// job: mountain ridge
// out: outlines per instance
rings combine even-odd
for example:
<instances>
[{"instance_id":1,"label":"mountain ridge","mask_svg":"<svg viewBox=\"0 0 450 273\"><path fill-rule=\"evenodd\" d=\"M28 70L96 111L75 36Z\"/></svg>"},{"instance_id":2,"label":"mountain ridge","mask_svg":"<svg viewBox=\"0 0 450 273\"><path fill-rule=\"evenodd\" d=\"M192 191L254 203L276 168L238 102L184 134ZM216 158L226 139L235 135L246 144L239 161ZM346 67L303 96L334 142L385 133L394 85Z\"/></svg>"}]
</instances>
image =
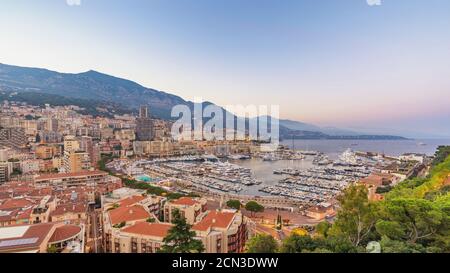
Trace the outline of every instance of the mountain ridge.
<instances>
[{"instance_id":1,"label":"mountain ridge","mask_svg":"<svg viewBox=\"0 0 450 273\"><path fill-rule=\"evenodd\" d=\"M5 91L27 93L40 93L60 96L73 99L98 101L104 105L108 103L119 105L136 111L140 105L150 105L152 115L164 119L172 119L171 114L172 107L176 105L186 105L192 109L194 103L190 101L186 101L182 97L166 92L146 87L134 81L110 75L94 70L90 70L79 73L61 73L43 68L17 66L0 63L0 91ZM336 128L324 128L310 124L286 119L280 119L280 131L290 134L281 136L281 137L301 135L313 136L318 138L331 137L356 137L363 134L342 129ZM204 102L204 104L215 104L211 102ZM402 137L390 136L398 138Z\"/></svg>"}]
</instances>

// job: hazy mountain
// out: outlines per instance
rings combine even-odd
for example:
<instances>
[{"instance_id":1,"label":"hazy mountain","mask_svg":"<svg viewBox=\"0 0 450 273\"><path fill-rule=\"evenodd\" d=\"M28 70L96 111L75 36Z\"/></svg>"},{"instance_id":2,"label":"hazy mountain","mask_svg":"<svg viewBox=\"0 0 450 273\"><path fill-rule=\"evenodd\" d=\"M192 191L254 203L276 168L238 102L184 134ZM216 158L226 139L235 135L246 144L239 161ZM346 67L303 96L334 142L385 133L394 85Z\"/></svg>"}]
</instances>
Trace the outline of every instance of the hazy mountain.
<instances>
[{"instance_id":1,"label":"hazy mountain","mask_svg":"<svg viewBox=\"0 0 450 273\"><path fill-rule=\"evenodd\" d=\"M279 120L280 125L287 128L291 130L305 131L314 132L319 132L327 135L334 136L353 136L362 135L363 133L350 130L332 127L321 127L314 125L306 123L290 120L282 119L284 120Z\"/></svg>"},{"instance_id":2,"label":"hazy mountain","mask_svg":"<svg viewBox=\"0 0 450 273\"><path fill-rule=\"evenodd\" d=\"M7 91L28 92L35 92L59 95L71 98L94 100L116 103L120 103L124 106L135 109L141 105L148 104L151 108L152 113L163 118L170 118L170 111L174 105L183 104L192 104L177 96L152 89L144 87L134 82L93 71L76 74L60 73L44 69L20 67L8 65L0 64L0 88Z\"/></svg>"},{"instance_id":3,"label":"hazy mountain","mask_svg":"<svg viewBox=\"0 0 450 273\"><path fill-rule=\"evenodd\" d=\"M310 124L297 121L295 121L283 119L284 120L279 120L280 125L292 130L309 131L321 131L321 128L317 126Z\"/></svg>"},{"instance_id":4,"label":"hazy mountain","mask_svg":"<svg viewBox=\"0 0 450 273\"><path fill-rule=\"evenodd\" d=\"M192 109L195 104L175 95L145 87L135 82L101 73L93 70L79 74L61 73L39 68L22 67L0 64L0 91L4 91L3 97L16 93L15 99L30 103L41 104L46 101L53 105L65 105L69 103L80 104L88 109L88 113L96 113L97 108L108 108L109 113L135 111L140 105L149 105L153 116L169 120L172 107L176 105L186 105ZM343 129L327 127L323 128L310 124L289 120L280 120L281 138L312 138L355 137L360 138L363 134ZM211 102L204 102L205 106L211 104ZM52 98L46 95L55 95Z\"/></svg>"}]
</instances>

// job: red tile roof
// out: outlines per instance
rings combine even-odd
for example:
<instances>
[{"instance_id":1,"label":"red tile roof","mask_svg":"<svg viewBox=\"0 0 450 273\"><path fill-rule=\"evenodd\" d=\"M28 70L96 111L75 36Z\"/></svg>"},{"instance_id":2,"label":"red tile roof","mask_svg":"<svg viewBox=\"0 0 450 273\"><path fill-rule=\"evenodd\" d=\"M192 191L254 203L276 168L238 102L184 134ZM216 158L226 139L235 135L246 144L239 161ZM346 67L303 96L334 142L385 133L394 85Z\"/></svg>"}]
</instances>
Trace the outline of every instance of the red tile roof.
<instances>
[{"instance_id":1,"label":"red tile roof","mask_svg":"<svg viewBox=\"0 0 450 273\"><path fill-rule=\"evenodd\" d=\"M173 204L177 205L192 206L199 203L199 202L191 198L187 197L182 197L178 199L171 202Z\"/></svg>"},{"instance_id":2,"label":"red tile roof","mask_svg":"<svg viewBox=\"0 0 450 273\"><path fill-rule=\"evenodd\" d=\"M30 218L32 211L33 213L33 208L29 208L29 209L18 212L17 217L15 217L19 220L25 220Z\"/></svg>"},{"instance_id":3,"label":"red tile roof","mask_svg":"<svg viewBox=\"0 0 450 273\"><path fill-rule=\"evenodd\" d=\"M228 212L211 211L210 213L199 222L193 226L193 230L205 231L209 228L227 228L232 222L236 213Z\"/></svg>"},{"instance_id":4,"label":"red tile roof","mask_svg":"<svg viewBox=\"0 0 450 273\"><path fill-rule=\"evenodd\" d=\"M128 206L133 205L147 198L141 195L135 195L137 196L132 196L122 200L119 202L119 206L124 207Z\"/></svg>"},{"instance_id":5,"label":"red tile roof","mask_svg":"<svg viewBox=\"0 0 450 273\"><path fill-rule=\"evenodd\" d=\"M58 179L66 178L79 177L87 176L100 175L107 175L108 173L101 171L96 170L94 171L85 171L73 173L65 173L51 174L47 174L36 177L35 180L39 180Z\"/></svg>"},{"instance_id":6,"label":"red tile roof","mask_svg":"<svg viewBox=\"0 0 450 273\"><path fill-rule=\"evenodd\" d=\"M87 212L87 205L83 203L76 203L74 204L70 204L60 205L56 207L55 212L54 210L51 214L51 216L56 216L63 215L66 213L83 213Z\"/></svg>"},{"instance_id":7,"label":"red tile roof","mask_svg":"<svg viewBox=\"0 0 450 273\"><path fill-rule=\"evenodd\" d=\"M78 235L81 231L82 230L80 226L74 225L63 225L65 226L57 227L55 230L49 241L49 243L55 243L68 240L73 238Z\"/></svg>"},{"instance_id":8,"label":"red tile roof","mask_svg":"<svg viewBox=\"0 0 450 273\"><path fill-rule=\"evenodd\" d=\"M168 232L172 226L172 224L164 223L153 223L141 222L134 225L123 229L122 232L123 232L142 235L147 236L161 237L162 238L166 237Z\"/></svg>"},{"instance_id":9,"label":"red tile roof","mask_svg":"<svg viewBox=\"0 0 450 273\"><path fill-rule=\"evenodd\" d=\"M36 242L31 243L27 244L15 245L0 247L0 252L22 251L31 250L36 250L52 231L53 227L54 227L55 223L44 223L40 224L28 226L28 228L24 234L20 237L0 239L0 242L11 241L21 239L26 239L37 238ZM1 227L0 230L1 232Z\"/></svg>"},{"instance_id":10,"label":"red tile roof","mask_svg":"<svg viewBox=\"0 0 450 273\"><path fill-rule=\"evenodd\" d=\"M119 224L123 222L128 222L148 219L151 216L142 206L138 205L133 205L135 206L125 207L120 207L109 211L109 215L112 226L113 225Z\"/></svg>"},{"instance_id":11,"label":"red tile roof","mask_svg":"<svg viewBox=\"0 0 450 273\"><path fill-rule=\"evenodd\" d=\"M391 179L384 175L376 174L371 174L371 175L367 177L360 180L359 183L361 183L366 185L381 186L385 183L388 183L392 182Z\"/></svg>"},{"instance_id":12,"label":"red tile roof","mask_svg":"<svg viewBox=\"0 0 450 273\"><path fill-rule=\"evenodd\" d=\"M23 208L31 206L35 204L35 202L33 202L33 200L22 198L18 199L9 199L4 201L0 206L0 210L10 210L18 208Z\"/></svg>"}]
</instances>

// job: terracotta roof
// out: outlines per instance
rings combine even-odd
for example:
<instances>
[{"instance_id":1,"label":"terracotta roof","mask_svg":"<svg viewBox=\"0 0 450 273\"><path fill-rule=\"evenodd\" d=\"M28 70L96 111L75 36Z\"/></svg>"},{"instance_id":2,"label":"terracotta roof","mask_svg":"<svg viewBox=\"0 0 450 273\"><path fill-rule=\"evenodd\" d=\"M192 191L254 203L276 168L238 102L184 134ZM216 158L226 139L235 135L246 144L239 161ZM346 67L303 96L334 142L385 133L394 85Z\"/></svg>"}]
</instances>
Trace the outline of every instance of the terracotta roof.
<instances>
[{"instance_id":1,"label":"terracotta roof","mask_svg":"<svg viewBox=\"0 0 450 273\"><path fill-rule=\"evenodd\" d=\"M18 211L14 211L10 212L0 215L0 222L9 222L16 216L17 212Z\"/></svg>"},{"instance_id":2,"label":"terracotta roof","mask_svg":"<svg viewBox=\"0 0 450 273\"><path fill-rule=\"evenodd\" d=\"M12 198L12 193L10 192L0 192L0 201L5 199L9 199Z\"/></svg>"},{"instance_id":3,"label":"terracotta roof","mask_svg":"<svg viewBox=\"0 0 450 273\"><path fill-rule=\"evenodd\" d=\"M187 197L182 197L178 199L171 202L172 204L177 205L192 206L199 203L199 202L191 198Z\"/></svg>"},{"instance_id":4,"label":"terracotta roof","mask_svg":"<svg viewBox=\"0 0 450 273\"><path fill-rule=\"evenodd\" d=\"M142 235L147 236L161 237L162 238L166 237L168 232L172 226L172 224L164 223L155 223L139 222L132 226L124 228L122 231L123 232Z\"/></svg>"},{"instance_id":5,"label":"terracotta roof","mask_svg":"<svg viewBox=\"0 0 450 273\"><path fill-rule=\"evenodd\" d=\"M43 188L41 189L35 189L28 194L28 196L38 196L51 195L53 194L53 190L50 188Z\"/></svg>"},{"instance_id":6,"label":"terracotta roof","mask_svg":"<svg viewBox=\"0 0 450 273\"><path fill-rule=\"evenodd\" d=\"M236 213L229 212L225 212L211 211L210 213L199 222L193 226L193 229L201 231L205 231L209 228L227 228L232 222L234 218L235 214Z\"/></svg>"},{"instance_id":7,"label":"terracotta roof","mask_svg":"<svg viewBox=\"0 0 450 273\"><path fill-rule=\"evenodd\" d=\"M120 206L124 206L124 207L128 206L133 205L147 198L141 195L135 195L137 196L132 196L122 200L119 203Z\"/></svg>"},{"instance_id":8,"label":"terracotta roof","mask_svg":"<svg viewBox=\"0 0 450 273\"><path fill-rule=\"evenodd\" d=\"M18 212L17 216L15 217L19 220L22 220L29 219L32 212L33 212L33 208L29 208L29 209Z\"/></svg>"},{"instance_id":9,"label":"terracotta roof","mask_svg":"<svg viewBox=\"0 0 450 273\"><path fill-rule=\"evenodd\" d=\"M49 241L49 243L55 243L68 240L73 238L78 235L81 231L82 230L80 226L74 225L63 225L65 226L57 227L55 230Z\"/></svg>"},{"instance_id":10,"label":"terracotta roof","mask_svg":"<svg viewBox=\"0 0 450 273\"><path fill-rule=\"evenodd\" d=\"M121 224L119 223L133 221L144 220L148 219L151 216L142 206L138 205L133 205L135 206L125 207L120 207L116 209L109 211L109 215L111 222L112 225Z\"/></svg>"},{"instance_id":11,"label":"terracotta roof","mask_svg":"<svg viewBox=\"0 0 450 273\"><path fill-rule=\"evenodd\" d=\"M361 183L368 185L381 186L386 183L390 183L393 181L391 180L393 176L382 175L378 174L372 174L366 178L361 179L360 182Z\"/></svg>"},{"instance_id":12,"label":"terracotta roof","mask_svg":"<svg viewBox=\"0 0 450 273\"><path fill-rule=\"evenodd\" d=\"M107 175L108 173L101 171L96 170L94 171L85 171L73 173L65 173L51 174L47 174L36 177L35 180L39 180L58 179L64 178L81 177L85 176L102 175Z\"/></svg>"},{"instance_id":13,"label":"terracotta roof","mask_svg":"<svg viewBox=\"0 0 450 273\"><path fill-rule=\"evenodd\" d=\"M52 216L62 215L66 213L83 213L87 212L87 205L83 203L77 203L73 204L70 204L60 205L56 207L55 211L52 212L51 215Z\"/></svg>"},{"instance_id":14,"label":"terracotta roof","mask_svg":"<svg viewBox=\"0 0 450 273\"><path fill-rule=\"evenodd\" d=\"M22 243L18 245L12 245L8 244L7 246L0 246L0 252L16 251L20 251L33 250L38 249L41 244L44 240L51 232L55 224L53 223L42 223L44 224L31 225L27 225L23 227L29 227L21 237L19 237L0 239L0 245L3 243L13 242L17 240L28 239L35 239L35 241L30 241L30 243ZM23 226L16 226L14 227L5 227L5 229L12 228L19 228ZM2 228L0 228L0 235L2 232Z\"/></svg>"},{"instance_id":15,"label":"terracotta roof","mask_svg":"<svg viewBox=\"0 0 450 273\"><path fill-rule=\"evenodd\" d=\"M31 201L33 200L22 198L18 199L8 199L3 202L0 206L0 210L10 210L18 208L24 208L35 204L35 202Z\"/></svg>"}]
</instances>

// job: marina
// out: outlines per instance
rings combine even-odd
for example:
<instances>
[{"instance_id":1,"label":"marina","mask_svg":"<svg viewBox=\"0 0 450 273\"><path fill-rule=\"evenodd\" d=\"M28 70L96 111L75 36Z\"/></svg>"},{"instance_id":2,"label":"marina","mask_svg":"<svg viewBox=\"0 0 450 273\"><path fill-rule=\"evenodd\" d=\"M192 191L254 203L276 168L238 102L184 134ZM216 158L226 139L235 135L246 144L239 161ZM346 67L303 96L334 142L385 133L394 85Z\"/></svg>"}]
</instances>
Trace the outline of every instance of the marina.
<instances>
[{"instance_id":1,"label":"marina","mask_svg":"<svg viewBox=\"0 0 450 273\"><path fill-rule=\"evenodd\" d=\"M365 178L375 171L392 163L392 159L375 154L358 153L348 149L338 156L332 159L326 154L316 151L292 151L283 147L273 153L252 155L238 155L219 158L211 155L201 156L186 156L161 159L145 159L132 162L113 161L109 167L116 170L134 177L145 178L149 181L172 180L177 184L192 190L210 191L219 193L261 196L279 196L311 204L315 204L326 201L335 197L345 188L361 179Z\"/></svg>"}]
</instances>

